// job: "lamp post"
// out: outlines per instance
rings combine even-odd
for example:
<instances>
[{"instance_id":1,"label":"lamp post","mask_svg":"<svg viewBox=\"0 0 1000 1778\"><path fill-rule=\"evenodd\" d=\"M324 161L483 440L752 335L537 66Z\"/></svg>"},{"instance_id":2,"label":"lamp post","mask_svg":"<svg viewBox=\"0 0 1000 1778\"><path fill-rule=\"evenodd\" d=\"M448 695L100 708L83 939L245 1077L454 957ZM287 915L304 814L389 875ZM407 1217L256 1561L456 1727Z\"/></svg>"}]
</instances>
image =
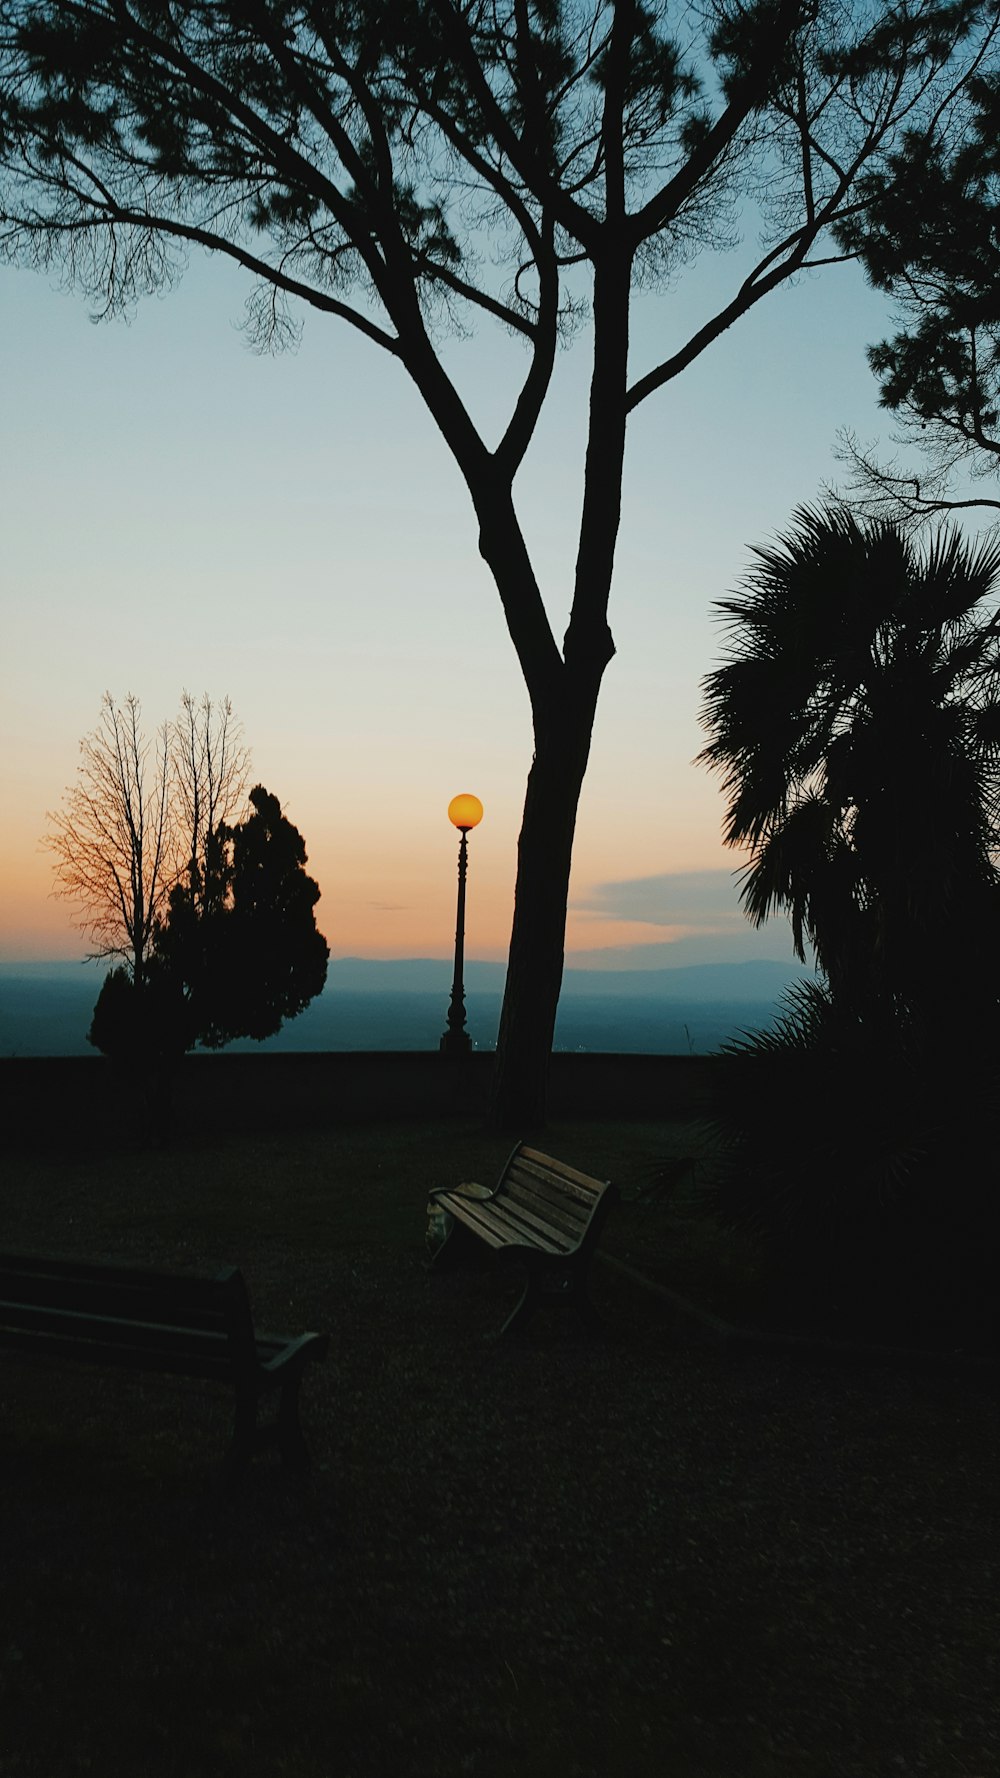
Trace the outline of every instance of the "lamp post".
<instances>
[{"instance_id":1,"label":"lamp post","mask_svg":"<svg viewBox=\"0 0 1000 1778\"><path fill-rule=\"evenodd\" d=\"M440 1052L450 1058L471 1054L472 1044L466 1025L463 976L464 968L464 937L468 834L483 818L483 806L479 799L467 792L453 798L448 807L448 817L461 834L458 858L458 890L454 973L448 1017L448 1028L440 1041Z\"/></svg>"}]
</instances>

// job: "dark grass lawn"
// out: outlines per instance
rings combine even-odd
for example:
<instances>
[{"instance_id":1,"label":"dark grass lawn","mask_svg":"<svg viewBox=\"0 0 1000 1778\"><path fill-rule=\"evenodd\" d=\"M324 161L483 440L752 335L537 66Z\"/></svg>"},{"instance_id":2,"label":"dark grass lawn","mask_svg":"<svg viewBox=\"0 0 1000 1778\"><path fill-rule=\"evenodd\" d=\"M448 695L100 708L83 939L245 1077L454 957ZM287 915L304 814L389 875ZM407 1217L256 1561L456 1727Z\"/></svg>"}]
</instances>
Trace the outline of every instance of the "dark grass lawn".
<instances>
[{"instance_id":1,"label":"dark grass lawn","mask_svg":"<svg viewBox=\"0 0 1000 1778\"><path fill-rule=\"evenodd\" d=\"M244 1267L261 1326L331 1331L331 1358L306 1377L302 1414L316 1462L303 1482L261 1457L234 1503L221 1505L210 1484L229 1431L229 1401L206 1384L48 1367L5 1353L0 1388L0 1775L4 1778L175 1778L604 1777L669 1778L992 1778L999 1772L997 1404L991 1380L884 1366L818 1364L682 1344L661 1299L603 1264L593 1278L608 1337L590 1343L552 1314L519 1346L494 1341L514 1287L490 1271L434 1276L422 1264L427 1188L495 1172L508 1144L454 1121L265 1135L191 1136L162 1151L18 1153L5 1161L3 1244L205 1270L229 1261ZM701 1139L691 1126L582 1122L552 1126L545 1146L635 1194L661 1157L688 1153ZM607 1227L608 1250L670 1270L676 1288L712 1293L711 1247L679 1202L627 1203ZM714 1277L718 1309L753 1291L753 1257L727 1249Z\"/></svg>"}]
</instances>

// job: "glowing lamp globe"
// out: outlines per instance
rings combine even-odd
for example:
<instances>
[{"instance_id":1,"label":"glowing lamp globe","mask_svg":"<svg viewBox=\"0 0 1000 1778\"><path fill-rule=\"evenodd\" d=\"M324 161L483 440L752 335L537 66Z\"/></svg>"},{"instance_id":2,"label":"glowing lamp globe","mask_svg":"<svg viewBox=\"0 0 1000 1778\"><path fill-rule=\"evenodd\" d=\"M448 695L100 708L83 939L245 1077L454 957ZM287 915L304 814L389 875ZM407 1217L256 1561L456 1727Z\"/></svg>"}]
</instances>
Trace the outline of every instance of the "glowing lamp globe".
<instances>
[{"instance_id":1,"label":"glowing lamp globe","mask_svg":"<svg viewBox=\"0 0 1000 1778\"><path fill-rule=\"evenodd\" d=\"M461 793L452 799L448 807L448 818L461 831L466 832L478 825L483 816L483 805L477 797L468 793Z\"/></svg>"}]
</instances>

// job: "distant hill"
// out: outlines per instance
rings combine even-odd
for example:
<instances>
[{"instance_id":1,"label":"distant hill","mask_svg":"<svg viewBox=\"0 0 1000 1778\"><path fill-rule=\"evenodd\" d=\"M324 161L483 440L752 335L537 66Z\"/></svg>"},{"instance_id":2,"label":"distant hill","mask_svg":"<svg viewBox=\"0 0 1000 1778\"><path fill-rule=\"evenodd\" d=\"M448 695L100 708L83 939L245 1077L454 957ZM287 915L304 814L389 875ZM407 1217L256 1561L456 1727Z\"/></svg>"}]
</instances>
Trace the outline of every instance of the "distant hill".
<instances>
[{"instance_id":1,"label":"distant hill","mask_svg":"<svg viewBox=\"0 0 1000 1778\"><path fill-rule=\"evenodd\" d=\"M562 1050L676 1054L709 1053L738 1032L770 1025L784 987L809 973L784 963L759 960L652 970L566 970L554 1044ZM387 961L347 958L331 961L326 991L264 1046L246 1040L229 1047L239 1050L322 1051L435 1049L445 1028L452 976L451 961L438 959ZM85 1038L105 969L103 965L57 962L0 964L0 1056L97 1055ZM505 973L503 964L471 961L465 971L468 1028L477 1048L495 1046Z\"/></svg>"},{"instance_id":2,"label":"distant hill","mask_svg":"<svg viewBox=\"0 0 1000 1778\"><path fill-rule=\"evenodd\" d=\"M700 964L650 970L623 970L566 968L563 978L563 996L631 998L729 1004L756 1003L778 997L791 981L812 975L807 969L783 961L754 959L737 963ZM378 992L433 992L443 987L448 994L454 969L450 959L374 960L340 957L329 964L327 991ZM502 963L466 961L464 975L467 992L502 993L507 966Z\"/></svg>"}]
</instances>

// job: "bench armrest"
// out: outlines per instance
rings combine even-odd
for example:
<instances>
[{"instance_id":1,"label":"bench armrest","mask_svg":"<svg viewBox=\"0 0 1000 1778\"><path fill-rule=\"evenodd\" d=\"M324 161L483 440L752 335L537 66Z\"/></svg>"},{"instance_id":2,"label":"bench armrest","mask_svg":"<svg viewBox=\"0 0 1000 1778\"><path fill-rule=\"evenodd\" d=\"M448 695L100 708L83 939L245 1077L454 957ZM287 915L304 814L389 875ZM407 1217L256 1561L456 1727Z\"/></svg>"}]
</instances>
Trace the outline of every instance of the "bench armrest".
<instances>
[{"instance_id":1,"label":"bench armrest","mask_svg":"<svg viewBox=\"0 0 1000 1778\"><path fill-rule=\"evenodd\" d=\"M432 1188L429 1194L429 1201L436 1202L441 1198L459 1196L477 1202L488 1202L498 1194L499 1186L490 1189L476 1182L464 1182L456 1186Z\"/></svg>"},{"instance_id":2,"label":"bench armrest","mask_svg":"<svg viewBox=\"0 0 1000 1778\"><path fill-rule=\"evenodd\" d=\"M310 1332L285 1342L281 1349L263 1362L261 1368L269 1374L273 1375L283 1370L286 1366L306 1357L313 1360L320 1360L326 1357L329 1344L329 1334ZM269 1335L258 1336L262 1344L268 1344ZM269 1336L272 1341L276 1336Z\"/></svg>"},{"instance_id":3,"label":"bench armrest","mask_svg":"<svg viewBox=\"0 0 1000 1778\"><path fill-rule=\"evenodd\" d=\"M456 1187L446 1187L432 1188L429 1194L429 1201L436 1202L441 1195L448 1194L464 1195L481 1202L488 1202L495 1198L502 1189L513 1162L523 1147L523 1143L520 1139L513 1147L504 1164L497 1182L493 1188L487 1188L475 1182L466 1182Z\"/></svg>"}]
</instances>

